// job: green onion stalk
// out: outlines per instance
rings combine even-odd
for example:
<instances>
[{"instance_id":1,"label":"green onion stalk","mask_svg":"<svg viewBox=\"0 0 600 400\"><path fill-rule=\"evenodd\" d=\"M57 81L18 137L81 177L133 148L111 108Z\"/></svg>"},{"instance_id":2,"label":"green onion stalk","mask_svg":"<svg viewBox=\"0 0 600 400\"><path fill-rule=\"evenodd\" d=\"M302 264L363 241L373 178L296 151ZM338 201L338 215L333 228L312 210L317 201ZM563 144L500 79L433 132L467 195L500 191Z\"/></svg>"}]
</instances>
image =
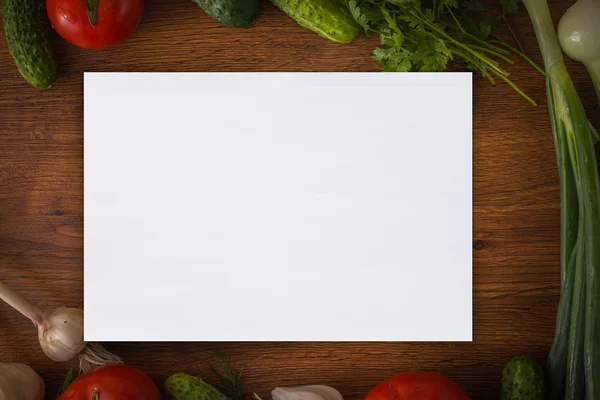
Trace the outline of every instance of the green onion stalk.
<instances>
[{"instance_id":1,"label":"green onion stalk","mask_svg":"<svg viewBox=\"0 0 600 400\"><path fill-rule=\"evenodd\" d=\"M533 24L543 58L546 75L547 98L555 148L561 189L561 295L557 317L554 341L549 354L547 365L547 391L551 399L600 399L600 190L600 183L594 145L598 134L588 121L580 98L567 71L546 0L523 0Z\"/></svg>"}]
</instances>

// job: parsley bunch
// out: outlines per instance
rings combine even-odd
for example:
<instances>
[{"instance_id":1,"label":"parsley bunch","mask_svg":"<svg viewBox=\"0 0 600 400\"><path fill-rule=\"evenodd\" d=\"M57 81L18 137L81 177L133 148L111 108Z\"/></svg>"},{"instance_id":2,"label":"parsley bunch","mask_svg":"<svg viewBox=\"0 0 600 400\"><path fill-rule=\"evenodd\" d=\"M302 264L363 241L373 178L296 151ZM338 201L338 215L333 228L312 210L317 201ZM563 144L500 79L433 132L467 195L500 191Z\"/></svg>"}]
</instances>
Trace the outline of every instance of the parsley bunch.
<instances>
[{"instance_id":1,"label":"parsley bunch","mask_svg":"<svg viewBox=\"0 0 600 400\"><path fill-rule=\"evenodd\" d=\"M515 54L519 55L536 67L542 73L545 72L526 56L506 18L510 14L516 13L518 9L517 0L500 0L502 10L498 13L484 7L479 0L344 0L353 17L363 28L367 34L379 34L382 46L374 50L373 58L381 63L386 71L402 72L409 71L422 71L426 72L445 71L449 62L458 58L463 60L469 69L480 72L494 84L500 79L506 82L522 96L535 105L535 101L525 94L508 78L509 74L499 62L514 63L509 57ZM500 25L506 25L516 43L514 47L496 35Z\"/></svg>"}]
</instances>

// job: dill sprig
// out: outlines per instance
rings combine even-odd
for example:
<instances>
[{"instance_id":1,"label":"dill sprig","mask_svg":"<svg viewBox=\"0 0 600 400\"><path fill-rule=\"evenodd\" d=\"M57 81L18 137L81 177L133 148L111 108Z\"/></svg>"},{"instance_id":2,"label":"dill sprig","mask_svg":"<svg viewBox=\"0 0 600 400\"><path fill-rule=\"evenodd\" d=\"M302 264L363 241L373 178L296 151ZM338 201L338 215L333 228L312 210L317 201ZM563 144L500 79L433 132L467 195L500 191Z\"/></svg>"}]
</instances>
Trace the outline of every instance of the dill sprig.
<instances>
[{"instance_id":1,"label":"dill sprig","mask_svg":"<svg viewBox=\"0 0 600 400\"><path fill-rule=\"evenodd\" d=\"M58 398L70 385L77 377L77 375L75 371L75 369L71 368L67 373L67 374L63 383L59 388L54 398L54 399L58 399ZM50 395L45 397L49 399Z\"/></svg>"},{"instance_id":2,"label":"dill sprig","mask_svg":"<svg viewBox=\"0 0 600 400\"><path fill-rule=\"evenodd\" d=\"M220 357L220 361L216 366L209 362L209 368L218 381L216 388L220 391L227 397L232 400L244 400L241 383L243 372L243 368L238 372L231 361L229 357Z\"/></svg>"}]
</instances>

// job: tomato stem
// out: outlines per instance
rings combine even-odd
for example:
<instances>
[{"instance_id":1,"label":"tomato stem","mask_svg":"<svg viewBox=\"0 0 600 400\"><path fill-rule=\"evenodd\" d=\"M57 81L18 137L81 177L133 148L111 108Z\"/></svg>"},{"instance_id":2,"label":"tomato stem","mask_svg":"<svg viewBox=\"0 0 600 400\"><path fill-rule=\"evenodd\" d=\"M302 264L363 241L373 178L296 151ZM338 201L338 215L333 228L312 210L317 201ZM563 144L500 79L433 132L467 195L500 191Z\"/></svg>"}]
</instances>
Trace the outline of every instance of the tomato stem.
<instances>
[{"instance_id":1,"label":"tomato stem","mask_svg":"<svg viewBox=\"0 0 600 400\"><path fill-rule=\"evenodd\" d=\"M89 21L92 26L95 27L97 19L97 12L98 4L99 0L85 0L85 3Z\"/></svg>"}]
</instances>

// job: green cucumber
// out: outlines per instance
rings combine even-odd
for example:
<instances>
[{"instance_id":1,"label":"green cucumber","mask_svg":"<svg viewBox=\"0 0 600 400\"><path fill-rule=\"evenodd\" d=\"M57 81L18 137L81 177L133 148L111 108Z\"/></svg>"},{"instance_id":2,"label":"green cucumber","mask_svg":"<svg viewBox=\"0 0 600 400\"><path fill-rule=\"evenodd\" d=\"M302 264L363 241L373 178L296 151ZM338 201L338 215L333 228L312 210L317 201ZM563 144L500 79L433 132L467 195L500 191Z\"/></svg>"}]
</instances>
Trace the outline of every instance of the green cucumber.
<instances>
[{"instance_id":1,"label":"green cucumber","mask_svg":"<svg viewBox=\"0 0 600 400\"><path fill-rule=\"evenodd\" d=\"M347 8L336 0L271 0L275 5L296 21L303 27L315 32L321 36L334 42L349 43L358 37L361 31L360 25L356 22Z\"/></svg>"},{"instance_id":2,"label":"green cucumber","mask_svg":"<svg viewBox=\"0 0 600 400\"><path fill-rule=\"evenodd\" d=\"M519 356L512 359L505 367L502 372L502 383L501 400L544 400L545 392L544 377L543 370L536 361L530 358L522 356Z\"/></svg>"},{"instance_id":3,"label":"green cucumber","mask_svg":"<svg viewBox=\"0 0 600 400\"><path fill-rule=\"evenodd\" d=\"M210 16L215 19L228 26L240 28L245 28L251 26L258 17L260 12L260 0L192 0L199 6Z\"/></svg>"},{"instance_id":4,"label":"green cucumber","mask_svg":"<svg viewBox=\"0 0 600 400\"><path fill-rule=\"evenodd\" d=\"M43 0L2 0L2 11L4 28L9 50L22 76L33 86L39 88L47 88L56 80L56 64L48 41L49 25Z\"/></svg>"},{"instance_id":5,"label":"green cucumber","mask_svg":"<svg viewBox=\"0 0 600 400\"><path fill-rule=\"evenodd\" d=\"M228 398L216 389L199 378L183 373L175 373L166 380L164 385L166 396L168 400L228 400Z\"/></svg>"}]
</instances>

